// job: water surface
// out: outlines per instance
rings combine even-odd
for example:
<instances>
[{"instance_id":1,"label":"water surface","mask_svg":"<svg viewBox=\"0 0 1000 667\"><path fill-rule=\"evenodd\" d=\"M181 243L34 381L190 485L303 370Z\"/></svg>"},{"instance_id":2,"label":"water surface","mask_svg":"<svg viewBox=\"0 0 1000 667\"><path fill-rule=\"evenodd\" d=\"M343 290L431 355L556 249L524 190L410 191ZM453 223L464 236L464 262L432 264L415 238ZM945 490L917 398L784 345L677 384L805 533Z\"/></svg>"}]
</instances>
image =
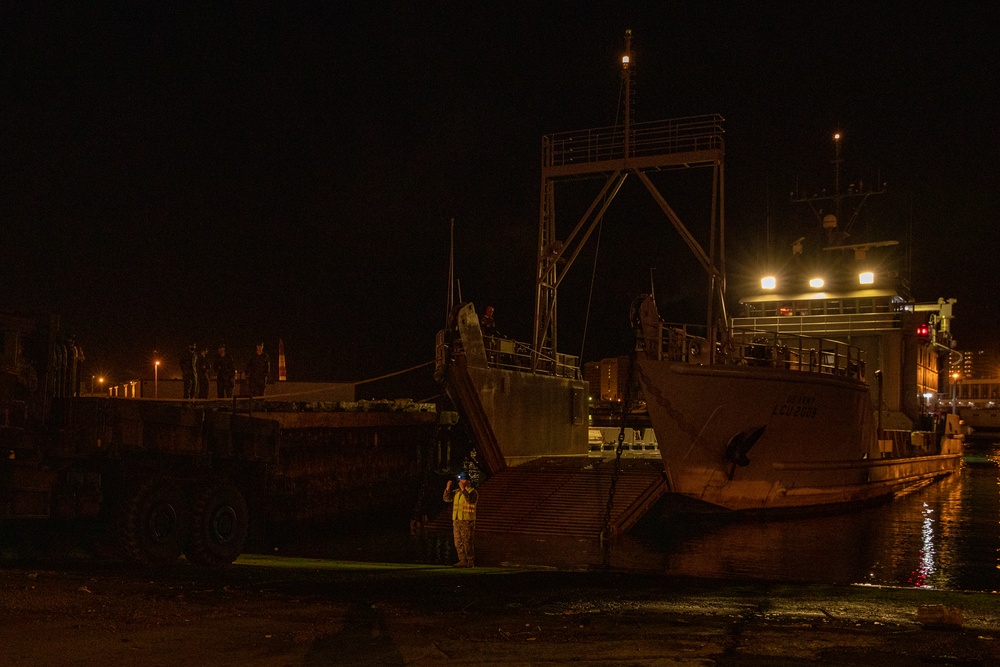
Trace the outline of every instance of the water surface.
<instances>
[{"instance_id":1,"label":"water surface","mask_svg":"<svg viewBox=\"0 0 1000 667\"><path fill-rule=\"evenodd\" d=\"M593 570L609 564L614 568L733 579L743 577L819 583L884 585L959 590L1000 591L1000 442L969 442L960 473L877 505L819 516L767 517L744 515L679 514L663 507L646 517L630 534L613 542L608 550L597 541L479 533L476 539L479 565L512 564ZM443 564L454 562L454 553L449 534L395 527L321 534L281 547L285 551L308 556Z\"/></svg>"}]
</instances>

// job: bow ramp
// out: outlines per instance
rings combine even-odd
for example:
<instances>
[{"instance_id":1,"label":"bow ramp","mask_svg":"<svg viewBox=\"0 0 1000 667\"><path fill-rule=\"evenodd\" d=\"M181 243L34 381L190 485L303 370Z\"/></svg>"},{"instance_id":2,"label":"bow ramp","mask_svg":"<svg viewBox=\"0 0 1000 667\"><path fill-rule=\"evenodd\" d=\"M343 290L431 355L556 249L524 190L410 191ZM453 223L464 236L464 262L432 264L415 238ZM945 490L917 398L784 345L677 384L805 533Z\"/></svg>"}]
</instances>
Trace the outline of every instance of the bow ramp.
<instances>
[{"instance_id":1,"label":"bow ramp","mask_svg":"<svg viewBox=\"0 0 1000 667\"><path fill-rule=\"evenodd\" d=\"M615 467L615 460L583 456L543 457L500 471L479 487L479 500L477 514L477 531L517 534L599 538L603 530ZM612 534L625 533L667 492L662 463L658 458L621 459L612 505L610 521ZM450 527L450 509L441 513L431 524L437 527Z\"/></svg>"}]
</instances>

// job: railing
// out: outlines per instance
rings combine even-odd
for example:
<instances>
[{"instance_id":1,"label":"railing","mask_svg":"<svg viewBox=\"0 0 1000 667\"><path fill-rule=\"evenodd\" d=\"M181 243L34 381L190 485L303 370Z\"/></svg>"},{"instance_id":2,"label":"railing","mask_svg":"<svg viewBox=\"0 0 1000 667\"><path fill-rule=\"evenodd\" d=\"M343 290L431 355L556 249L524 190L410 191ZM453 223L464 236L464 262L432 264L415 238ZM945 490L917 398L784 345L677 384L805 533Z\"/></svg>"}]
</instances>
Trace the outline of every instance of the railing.
<instances>
[{"instance_id":1,"label":"railing","mask_svg":"<svg viewBox=\"0 0 1000 667\"><path fill-rule=\"evenodd\" d=\"M728 344L717 348L715 363L721 365L769 367L811 373L819 373L865 380L865 365L862 349L841 342L822 338L750 329L732 329ZM659 330L654 338L644 341L646 352L657 359L688 363L710 363L705 337L692 334L688 326L661 323Z\"/></svg>"},{"instance_id":2,"label":"railing","mask_svg":"<svg viewBox=\"0 0 1000 667\"><path fill-rule=\"evenodd\" d=\"M755 330L732 330L730 340L732 353L724 363L772 367L814 373L821 373L843 376L863 381L865 377L865 362L860 348L837 341L821 338Z\"/></svg>"},{"instance_id":3,"label":"railing","mask_svg":"<svg viewBox=\"0 0 1000 667\"><path fill-rule=\"evenodd\" d=\"M490 367L575 379L580 379L581 375L579 357L560 353L553 354L551 349L544 349L539 356L537 367L533 369L533 357L531 344L510 339L491 336L482 336L487 360ZM438 370L446 364L449 348L445 338L445 332L441 331L437 334L435 359ZM453 358L466 355L460 338L456 336L450 343L450 352Z\"/></svg>"},{"instance_id":4,"label":"railing","mask_svg":"<svg viewBox=\"0 0 1000 667\"><path fill-rule=\"evenodd\" d=\"M553 167L574 164L582 164L610 160L670 154L719 150L722 146L723 131L722 127L723 117L716 114L631 124L628 157L625 153L625 132L623 127L607 127L551 134L543 137L543 167Z\"/></svg>"},{"instance_id":5,"label":"railing","mask_svg":"<svg viewBox=\"0 0 1000 667\"><path fill-rule=\"evenodd\" d=\"M818 333L864 333L882 331L895 331L901 328L900 314L885 312L879 313L817 315L755 316L733 318L733 325L761 331L769 331L807 335Z\"/></svg>"}]
</instances>

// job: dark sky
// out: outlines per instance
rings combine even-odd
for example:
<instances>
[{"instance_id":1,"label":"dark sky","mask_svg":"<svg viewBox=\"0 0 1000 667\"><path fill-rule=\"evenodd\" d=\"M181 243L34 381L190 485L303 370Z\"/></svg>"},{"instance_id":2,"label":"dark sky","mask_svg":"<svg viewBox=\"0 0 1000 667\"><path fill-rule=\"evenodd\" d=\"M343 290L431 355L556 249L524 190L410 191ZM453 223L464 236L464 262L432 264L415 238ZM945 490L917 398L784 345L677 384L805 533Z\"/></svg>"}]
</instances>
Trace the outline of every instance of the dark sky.
<instances>
[{"instance_id":1,"label":"dark sky","mask_svg":"<svg viewBox=\"0 0 1000 667\"><path fill-rule=\"evenodd\" d=\"M0 13L0 208L5 239L0 248L0 308L57 312L85 349L91 369L121 379L149 375L154 348L171 357L193 340L228 343L240 363L257 339L285 342L290 379L359 380L430 361L446 307L449 218L455 218L456 270L464 300L495 305L500 332L530 340L537 237L541 135L611 125L617 117L623 31L633 29L635 58L635 117L644 121L717 112L726 118L726 203L730 288L755 272L768 236L781 254L811 214L788 201L796 187L831 187L832 131L843 131L845 171L889 184L866 214L881 235L910 242L916 299L958 298L956 334L963 348L992 341L999 324L996 290L1000 133L998 78L1000 5L993 3L710 2L570 3L375 2L371 3L31 3L6 3ZM590 359L627 351L627 302L648 287L650 267L666 300L703 302L702 283L674 232L623 198L604 225L584 357ZM578 353L583 316L560 312L560 338ZM563 304L584 304L593 258L585 261ZM684 200L695 188L682 178L664 194Z\"/></svg>"}]
</instances>

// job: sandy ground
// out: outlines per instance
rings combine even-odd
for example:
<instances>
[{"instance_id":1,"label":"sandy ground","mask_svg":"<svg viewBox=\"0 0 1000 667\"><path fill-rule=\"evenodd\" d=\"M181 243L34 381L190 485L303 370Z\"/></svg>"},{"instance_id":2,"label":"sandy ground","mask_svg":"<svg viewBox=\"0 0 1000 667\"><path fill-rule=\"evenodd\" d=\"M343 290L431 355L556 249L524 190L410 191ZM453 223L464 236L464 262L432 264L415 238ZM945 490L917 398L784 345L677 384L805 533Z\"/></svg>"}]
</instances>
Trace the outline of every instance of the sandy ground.
<instances>
[{"instance_id":1,"label":"sandy ground","mask_svg":"<svg viewBox=\"0 0 1000 667\"><path fill-rule=\"evenodd\" d=\"M194 568L184 563L158 572L87 563L50 563L30 567L8 565L0 569L0 665L239 665L597 665L880 665L1000 665L1000 598L996 594L684 579L660 575L497 568L455 569L437 566L379 564L247 556L225 569ZM919 606L941 604L962 610L962 627L927 628L914 620Z\"/></svg>"}]
</instances>

